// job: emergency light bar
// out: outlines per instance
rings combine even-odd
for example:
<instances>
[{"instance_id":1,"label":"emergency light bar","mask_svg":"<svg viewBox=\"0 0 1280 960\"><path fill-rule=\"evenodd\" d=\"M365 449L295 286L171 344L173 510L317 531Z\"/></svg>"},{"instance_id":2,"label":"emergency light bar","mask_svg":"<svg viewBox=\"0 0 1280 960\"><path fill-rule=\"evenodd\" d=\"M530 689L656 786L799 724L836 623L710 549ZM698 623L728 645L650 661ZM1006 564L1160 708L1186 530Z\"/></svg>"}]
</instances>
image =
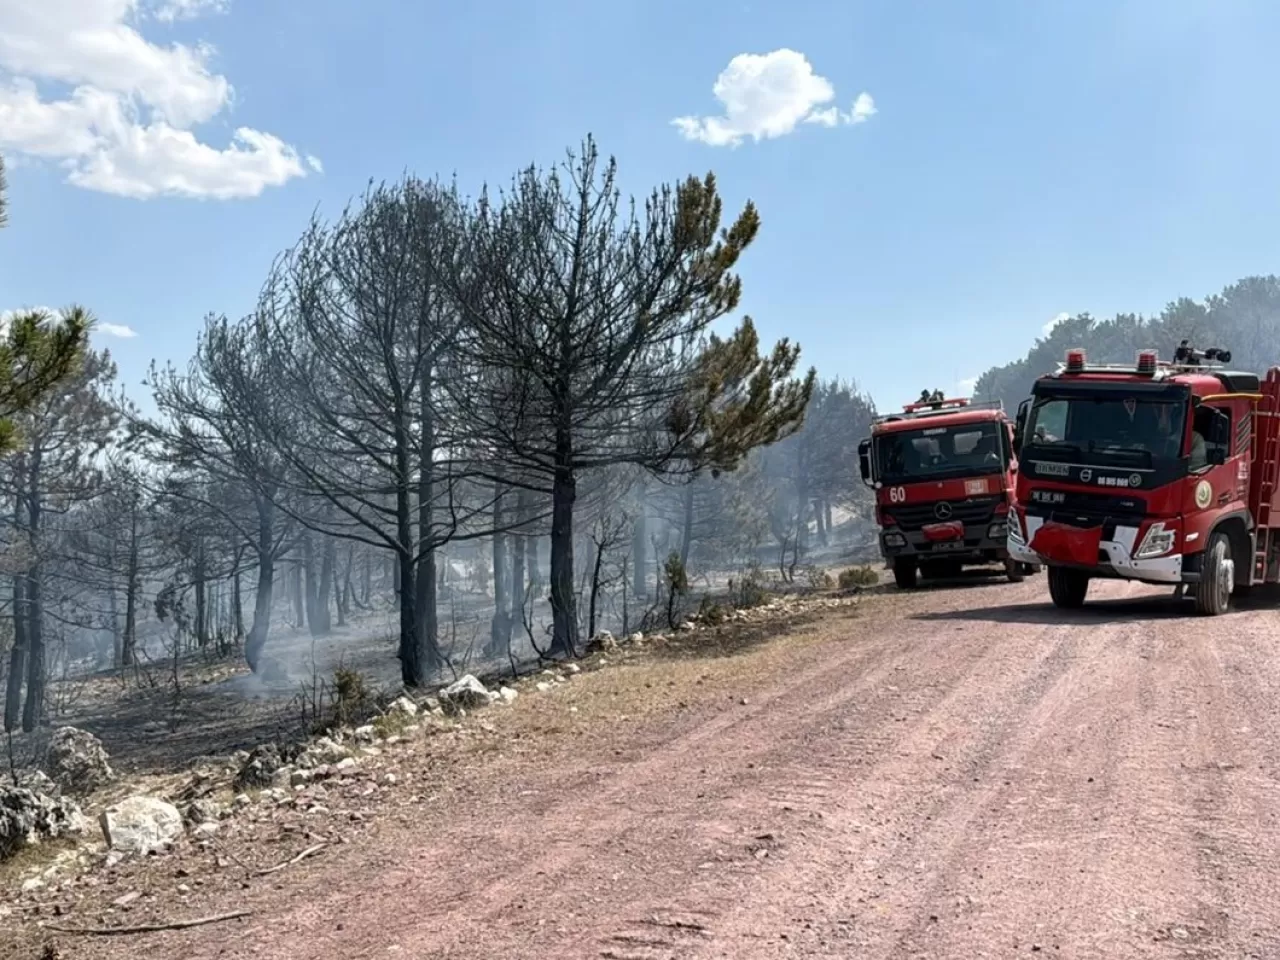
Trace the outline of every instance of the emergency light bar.
<instances>
[{"instance_id":1,"label":"emergency light bar","mask_svg":"<svg viewBox=\"0 0 1280 960\"><path fill-rule=\"evenodd\" d=\"M966 398L957 398L953 399L945 399L934 401L922 401L905 405L903 409L905 413L911 413L923 410L938 410L949 408L968 406L970 401Z\"/></svg>"},{"instance_id":2,"label":"emergency light bar","mask_svg":"<svg viewBox=\"0 0 1280 960\"><path fill-rule=\"evenodd\" d=\"M1137 372L1140 374L1154 375L1156 371L1158 362L1158 352L1155 350L1140 350L1137 355Z\"/></svg>"}]
</instances>

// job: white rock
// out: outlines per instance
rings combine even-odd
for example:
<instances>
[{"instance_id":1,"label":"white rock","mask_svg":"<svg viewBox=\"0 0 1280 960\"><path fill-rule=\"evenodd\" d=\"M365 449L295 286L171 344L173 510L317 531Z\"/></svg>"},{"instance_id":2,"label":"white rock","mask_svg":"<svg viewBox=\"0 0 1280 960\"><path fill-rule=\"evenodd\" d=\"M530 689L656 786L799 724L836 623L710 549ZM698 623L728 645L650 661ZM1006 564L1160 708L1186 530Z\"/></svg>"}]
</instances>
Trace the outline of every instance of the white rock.
<instances>
[{"instance_id":1,"label":"white rock","mask_svg":"<svg viewBox=\"0 0 1280 960\"><path fill-rule=\"evenodd\" d=\"M419 711L418 705L412 700L406 696L401 696L391 703L387 711L388 714L398 714L407 717L416 717Z\"/></svg>"},{"instance_id":2,"label":"white rock","mask_svg":"<svg viewBox=\"0 0 1280 960\"><path fill-rule=\"evenodd\" d=\"M576 663L567 663L564 669L570 674L577 674L581 673L581 667Z\"/></svg>"},{"instance_id":3,"label":"white rock","mask_svg":"<svg viewBox=\"0 0 1280 960\"><path fill-rule=\"evenodd\" d=\"M473 675L468 674L444 689L440 691L439 697L442 707L449 708L455 711L465 709L473 709L487 705L490 701L488 689Z\"/></svg>"},{"instance_id":4,"label":"white rock","mask_svg":"<svg viewBox=\"0 0 1280 960\"><path fill-rule=\"evenodd\" d=\"M518 691L512 687L502 686L498 692L500 699L505 703L510 704L518 698Z\"/></svg>"},{"instance_id":5,"label":"white rock","mask_svg":"<svg viewBox=\"0 0 1280 960\"><path fill-rule=\"evenodd\" d=\"M536 684L535 688L538 692L545 693L553 689L553 684L543 681L541 681Z\"/></svg>"},{"instance_id":6,"label":"white rock","mask_svg":"<svg viewBox=\"0 0 1280 960\"><path fill-rule=\"evenodd\" d=\"M174 805L153 797L133 796L119 802L103 811L98 821L109 849L123 853L144 854L161 849L181 837L184 831L182 816Z\"/></svg>"}]
</instances>

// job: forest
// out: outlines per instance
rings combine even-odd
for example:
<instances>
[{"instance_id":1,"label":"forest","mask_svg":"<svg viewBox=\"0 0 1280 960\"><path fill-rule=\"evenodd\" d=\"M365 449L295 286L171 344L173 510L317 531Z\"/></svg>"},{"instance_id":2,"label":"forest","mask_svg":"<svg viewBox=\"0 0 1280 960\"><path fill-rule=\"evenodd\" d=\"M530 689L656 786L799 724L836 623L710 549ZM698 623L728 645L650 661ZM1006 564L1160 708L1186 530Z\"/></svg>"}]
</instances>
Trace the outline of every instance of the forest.
<instances>
[{"instance_id":1,"label":"forest","mask_svg":"<svg viewBox=\"0 0 1280 960\"><path fill-rule=\"evenodd\" d=\"M392 682L417 689L457 674L459 662L510 665L575 656L600 629L629 630L676 617L696 597L764 578L795 581L822 551L856 550L867 538L867 498L854 461L875 409L857 387L802 369L799 343L761 344L750 318L736 316L743 288L737 270L764 221L752 204L727 217L712 174L658 187L640 203L621 196L615 166L589 138L560 165L521 169L505 188L468 199L454 184L411 177L372 186L334 217L300 224L297 242L264 268L261 290L249 316L208 313L188 363L154 363L142 387L154 413L144 414L107 351L91 346L92 306L12 313L0 346L0 537L3 541L0 640L5 732L32 732L65 714L75 679L109 676L125 688L180 684L185 663L242 663L259 683L286 691L352 657L373 658ZM330 653L318 668L317 644Z\"/></svg>"},{"instance_id":2,"label":"forest","mask_svg":"<svg viewBox=\"0 0 1280 960\"><path fill-rule=\"evenodd\" d=\"M1200 348L1219 347L1232 351L1232 367L1263 373L1278 361L1275 345L1280 339L1280 279L1275 276L1252 276L1240 280L1199 301L1185 297L1170 302L1158 315L1150 317L1128 313L1100 320L1085 312L1056 323L1046 335L1038 339L1023 358L988 369L977 381L973 394L983 400L1001 400L1010 411L1029 395L1035 378L1055 370L1069 348L1083 347L1092 363L1131 363L1140 349L1155 348L1163 359L1171 359L1178 344L1185 339Z\"/></svg>"}]
</instances>

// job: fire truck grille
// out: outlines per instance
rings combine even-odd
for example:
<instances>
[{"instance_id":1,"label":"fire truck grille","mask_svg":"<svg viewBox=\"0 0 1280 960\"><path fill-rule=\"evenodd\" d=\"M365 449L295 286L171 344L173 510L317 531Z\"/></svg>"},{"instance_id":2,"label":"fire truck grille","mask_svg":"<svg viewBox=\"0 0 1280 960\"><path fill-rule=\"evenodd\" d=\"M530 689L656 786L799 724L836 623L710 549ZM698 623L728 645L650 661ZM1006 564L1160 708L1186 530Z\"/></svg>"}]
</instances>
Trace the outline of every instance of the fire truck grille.
<instances>
[{"instance_id":1,"label":"fire truck grille","mask_svg":"<svg viewBox=\"0 0 1280 960\"><path fill-rule=\"evenodd\" d=\"M1139 497L1127 496L1113 496L1075 492L1034 490L1027 506L1028 514L1056 522L1085 528L1099 526L1140 523L1146 513L1146 501Z\"/></svg>"},{"instance_id":2,"label":"fire truck grille","mask_svg":"<svg viewBox=\"0 0 1280 960\"><path fill-rule=\"evenodd\" d=\"M993 518L996 506L1001 500L998 496L963 500L891 505L883 506L883 511L903 531L916 531L927 525L941 522L960 521L967 525L986 523ZM937 509L940 503L948 504L949 512L944 508L941 512Z\"/></svg>"}]
</instances>

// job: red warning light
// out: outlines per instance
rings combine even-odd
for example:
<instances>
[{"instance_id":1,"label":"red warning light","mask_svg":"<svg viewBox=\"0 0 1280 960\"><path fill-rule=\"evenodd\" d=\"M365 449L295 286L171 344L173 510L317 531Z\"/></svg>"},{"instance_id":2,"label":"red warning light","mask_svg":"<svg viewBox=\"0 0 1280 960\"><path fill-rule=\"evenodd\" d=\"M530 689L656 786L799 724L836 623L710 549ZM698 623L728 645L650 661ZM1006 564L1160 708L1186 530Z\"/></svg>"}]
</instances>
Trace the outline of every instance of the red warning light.
<instances>
[{"instance_id":1,"label":"red warning light","mask_svg":"<svg viewBox=\"0 0 1280 960\"><path fill-rule=\"evenodd\" d=\"M1084 370L1086 359L1086 354L1084 350L1080 348L1075 348L1066 351L1066 369L1071 372L1080 372Z\"/></svg>"},{"instance_id":2,"label":"red warning light","mask_svg":"<svg viewBox=\"0 0 1280 960\"><path fill-rule=\"evenodd\" d=\"M1138 352L1137 357L1137 369L1139 374L1154 374L1157 368L1158 354L1156 350L1143 350Z\"/></svg>"}]
</instances>

